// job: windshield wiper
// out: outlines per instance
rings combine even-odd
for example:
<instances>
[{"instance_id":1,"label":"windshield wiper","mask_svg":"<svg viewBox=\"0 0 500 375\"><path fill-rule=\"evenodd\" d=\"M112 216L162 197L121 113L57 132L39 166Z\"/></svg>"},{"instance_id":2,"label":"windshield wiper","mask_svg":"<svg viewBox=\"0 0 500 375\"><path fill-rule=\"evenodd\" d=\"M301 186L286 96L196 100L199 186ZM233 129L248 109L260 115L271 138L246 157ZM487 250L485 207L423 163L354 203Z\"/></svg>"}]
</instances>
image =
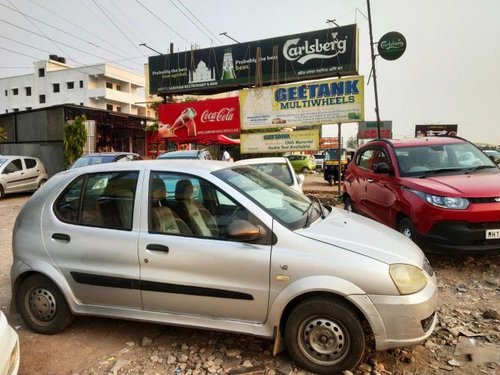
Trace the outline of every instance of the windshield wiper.
<instances>
[{"instance_id":1,"label":"windshield wiper","mask_svg":"<svg viewBox=\"0 0 500 375\"><path fill-rule=\"evenodd\" d=\"M309 211L315 202L312 199L305 211L303 211L303 214L306 214L306 220L304 224L304 227L308 227L309 225L309 217L310 219Z\"/></svg>"},{"instance_id":2,"label":"windshield wiper","mask_svg":"<svg viewBox=\"0 0 500 375\"><path fill-rule=\"evenodd\" d=\"M433 170L427 171L423 171L420 173L424 173L418 178L425 178L431 175L439 174L441 173L454 172L461 171L461 169L459 168L444 168L442 169Z\"/></svg>"},{"instance_id":3,"label":"windshield wiper","mask_svg":"<svg viewBox=\"0 0 500 375\"><path fill-rule=\"evenodd\" d=\"M320 200L317 196L313 196L314 199L318 204L320 211L320 215L323 220L326 216L326 214L324 212L324 208Z\"/></svg>"},{"instance_id":4,"label":"windshield wiper","mask_svg":"<svg viewBox=\"0 0 500 375\"><path fill-rule=\"evenodd\" d=\"M480 165L468 169L465 173L468 174L475 172L475 171L483 169L496 168L496 166Z\"/></svg>"}]
</instances>

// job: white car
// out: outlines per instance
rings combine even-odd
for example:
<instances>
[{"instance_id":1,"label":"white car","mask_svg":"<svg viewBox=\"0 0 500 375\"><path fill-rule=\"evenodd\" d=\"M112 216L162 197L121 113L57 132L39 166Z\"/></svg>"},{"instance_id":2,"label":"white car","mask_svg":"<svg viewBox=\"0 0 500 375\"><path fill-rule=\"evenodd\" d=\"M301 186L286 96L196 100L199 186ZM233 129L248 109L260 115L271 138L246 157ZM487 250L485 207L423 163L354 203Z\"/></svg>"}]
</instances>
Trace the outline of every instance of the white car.
<instances>
[{"instance_id":1,"label":"white car","mask_svg":"<svg viewBox=\"0 0 500 375\"><path fill-rule=\"evenodd\" d=\"M271 176L276 178L297 191L302 192L302 188L305 178L304 174L296 174L289 160L284 157L269 157L265 158L242 159L234 163L238 165L249 165Z\"/></svg>"},{"instance_id":2,"label":"white car","mask_svg":"<svg viewBox=\"0 0 500 375\"><path fill-rule=\"evenodd\" d=\"M5 375L13 375L18 373L20 358L18 336L14 329L9 325L5 316L1 310L0 312L0 374Z\"/></svg>"},{"instance_id":3,"label":"white car","mask_svg":"<svg viewBox=\"0 0 500 375\"><path fill-rule=\"evenodd\" d=\"M6 155L0 155L0 199L4 197L5 194L35 191L43 185L48 180L48 175L42 162L37 157Z\"/></svg>"}]
</instances>

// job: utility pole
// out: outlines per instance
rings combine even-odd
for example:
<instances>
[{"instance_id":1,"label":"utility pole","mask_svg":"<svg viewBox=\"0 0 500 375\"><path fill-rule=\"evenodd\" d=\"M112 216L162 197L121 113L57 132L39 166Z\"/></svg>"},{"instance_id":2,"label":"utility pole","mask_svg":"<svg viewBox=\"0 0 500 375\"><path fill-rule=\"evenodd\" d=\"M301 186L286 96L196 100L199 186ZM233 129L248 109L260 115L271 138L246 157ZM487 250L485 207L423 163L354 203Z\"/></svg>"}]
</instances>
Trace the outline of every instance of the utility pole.
<instances>
[{"instance_id":1,"label":"utility pole","mask_svg":"<svg viewBox=\"0 0 500 375\"><path fill-rule=\"evenodd\" d=\"M371 15L370 0L367 0L368 17L369 27L370 40L371 52L372 66L374 86L375 102L375 108L377 124L377 137L381 139L380 128L380 118L378 98L377 81L375 61L374 44L373 39L372 24Z\"/></svg>"}]
</instances>

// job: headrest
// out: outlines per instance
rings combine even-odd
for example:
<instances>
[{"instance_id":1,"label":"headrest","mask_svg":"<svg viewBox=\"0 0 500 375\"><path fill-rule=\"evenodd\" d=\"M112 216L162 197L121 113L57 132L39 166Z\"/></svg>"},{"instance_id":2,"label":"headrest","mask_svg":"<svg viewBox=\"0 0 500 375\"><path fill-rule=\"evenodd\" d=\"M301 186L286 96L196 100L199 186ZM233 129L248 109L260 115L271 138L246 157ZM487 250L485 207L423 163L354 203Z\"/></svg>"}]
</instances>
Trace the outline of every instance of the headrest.
<instances>
[{"instance_id":1,"label":"headrest","mask_svg":"<svg viewBox=\"0 0 500 375\"><path fill-rule=\"evenodd\" d=\"M183 179L185 180L179 180L176 185L175 194L175 199L178 200L189 200L191 197L193 193L193 187L191 181L187 179Z\"/></svg>"},{"instance_id":2,"label":"headrest","mask_svg":"<svg viewBox=\"0 0 500 375\"><path fill-rule=\"evenodd\" d=\"M165 199L166 197L166 189L163 180L156 178L152 180L152 188L151 192L152 196L153 199L158 200Z\"/></svg>"}]
</instances>

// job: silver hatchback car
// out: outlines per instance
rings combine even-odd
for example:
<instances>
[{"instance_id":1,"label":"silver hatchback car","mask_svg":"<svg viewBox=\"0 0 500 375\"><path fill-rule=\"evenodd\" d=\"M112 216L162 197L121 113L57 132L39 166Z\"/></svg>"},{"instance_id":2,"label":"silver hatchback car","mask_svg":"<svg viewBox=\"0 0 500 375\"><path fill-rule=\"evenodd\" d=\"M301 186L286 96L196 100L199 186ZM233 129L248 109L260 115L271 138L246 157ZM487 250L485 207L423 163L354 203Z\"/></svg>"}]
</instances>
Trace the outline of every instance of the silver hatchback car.
<instances>
[{"instance_id":1,"label":"silver hatchback car","mask_svg":"<svg viewBox=\"0 0 500 375\"><path fill-rule=\"evenodd\" d=\"M47 181L48 175L42 162L37 157L6 155L0 155L0 198L3 198L5 194L14 193L35 191Z\"/></svg>"},{"instance_id":2,"label":"silver hatchback car","mask_svg":"<svg viewBox=\"0 0 500 375\"><path fill-rule=\"evenodd\" d=\"M74 315L94 315L237 332L275 339L276 349L282 340L299 366L316 373L328 374L355 367L363 354L367 340L365 323L373 335L376 349L381 350L420 343L432 333L436 323L437 291L436 278L422 251L403 235L369 219L313 201L270 176L252 167L219 161L171 160L105 164L65 171L51 178L24 206L17 218L13 234L12 303L32 330L47 334L57 333L69 325Z\"/></svg>"}]
</instances>

